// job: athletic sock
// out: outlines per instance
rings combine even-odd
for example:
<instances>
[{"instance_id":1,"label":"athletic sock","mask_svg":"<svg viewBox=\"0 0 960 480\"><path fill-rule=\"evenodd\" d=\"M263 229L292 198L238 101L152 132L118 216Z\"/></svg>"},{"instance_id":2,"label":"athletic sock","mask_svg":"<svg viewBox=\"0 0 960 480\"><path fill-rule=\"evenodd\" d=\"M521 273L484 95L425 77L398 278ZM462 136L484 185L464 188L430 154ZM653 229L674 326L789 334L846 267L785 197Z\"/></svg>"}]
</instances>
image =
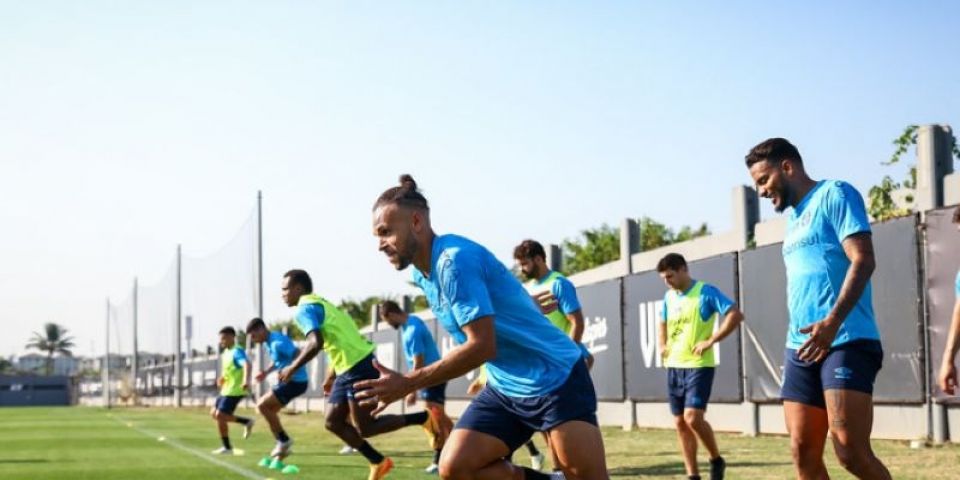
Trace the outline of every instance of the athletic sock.
<instances>
[{"instance_id":1,"label":"athletic sock","mask_svg":"<svg viewBox=\"0 0 960 480\"><path fill-rule=\"evenodd\" d=\"M289 441L289 437L283 429L281 429L276 435L276 439L281 442L285 442Z\"/></svg>"},{"instance_id":2,"label":"athletic sock","mask_svg":"<svg viewBox=\"0 0 960 480\"><path fill-rule=\"evenodd\" d=\"M524 473L524 478L527 480L550 480L550 475L542 472L537 471L527 467L521 467Z\"/></svg>"},{"instance_id":3,"label":"athletic sock","mask_svg":"<svg viewBox=\"0 0 960 480\"><path fill-rule=\"evenodd\" d=\"M364 441L357 449L371 464L379 464L384 461L384 456L371 446L368 442Z\"/></svg>"},{"instance_id":4,"label":"athletic sock","mask_svg":"<svg viewBox=\"0 0 960 480\"><path fill-rule=\"evenodd\" d=\"M244 425L248 425L251 421L251 419L246 417L235 416L235 420L236 422Z\"/></svg>"},{"instance_id":5,"label":"athletic sock","mask_svg":"<svg viewBox=\"0 0 960 480\"><path fill-rule=\"evenodd\" d=\"M434 451L433 462L435 464L439 464L439 462L442 450L438 449Z\"/></svg>"},{"instance_id":6,"label":"athletic sock","mask_svg":"<svg viewBox=\"0 0 960 480\"><path fill-rule=\"evenodd\" d=\"M221 436L222 446L226 449L231 450L232 448L229 438L230 437L224 436L222 438Z\"/></svg>"},{"instance_id":7,"label":"athletic sock","mask_svg":"<svg viewBox=\"0 0 960 480\"><path fill-rule=\"evenodd\" d=\"M528 450L530 455L533 456L539 455L540 453L533 441L534 440L530 440L526 443L526 447Z\"/></svg>"},{"instance_id":8,"label":"athletic sock","mask_svg":"<svg viewBox=\"0 0 960 480\"><path fill-rule=\"evenodd\" d=\"M429 417L429 413L425 411L420 412L408 414L403 416L405 426L414 425L422 425L427 421Z\"/></svg>"}]
</instances>

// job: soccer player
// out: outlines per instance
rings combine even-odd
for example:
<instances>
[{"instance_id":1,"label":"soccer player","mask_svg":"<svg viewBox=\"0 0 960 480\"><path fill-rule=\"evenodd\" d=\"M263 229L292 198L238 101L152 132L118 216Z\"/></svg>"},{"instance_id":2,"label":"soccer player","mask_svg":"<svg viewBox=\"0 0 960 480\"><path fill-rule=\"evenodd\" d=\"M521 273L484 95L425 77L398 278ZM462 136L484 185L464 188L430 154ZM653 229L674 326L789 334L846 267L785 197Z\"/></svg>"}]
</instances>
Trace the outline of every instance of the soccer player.
<instances>
[{"instance_id":1,"label":"soccer player","mask_svg":"<svg viewBox=\"0 0 960 480\"><path fill-rule=\"evenodd\" d=\"M713 285L692 279L684 257L675 253L669 253L658 262L657 271L669 289L664 298L663 316L659 325L659 340L660 350L666 367L670 408L674 418L686 470L689 480L700 480L697 458L698 438L710 454L710 480L720 480L724 478L726 463L720 454L712 427L704 418L712 387L716 363L713 346L735 331L744 317L732 301ZM715 332L716 319L723 316L723 322Z\"/></svg>"},{"instance_id":2,"label":"soccer player","mask_svg":"<svg viewBox=\"0 0 960 480\"><path fill-rule=\"evenodd\" d=\"M228 422L235 422L244 426L244 438L248 437L254 423L253 419L234 415L237 405L247 395L250 376L250 365L243 348L236 344L236 330L228 325L219 331L219 345L222 351L220 356L221 374L216 380L220 393L211 412L211 417L217 421L218 428L222 443L222 447L211 452L220 455L232 455L233 451L229 436Z\"/></svg>"},{"instance_id":3,"label":"soccer player","mask_svg":"<svg viewBox=\"0 0 960 480\"><path fill-rule=\"evenodd\" d=\"M957 393L956 389L958 381L955 363L955 358L960 347L960 271L958 271L955 282L955 303L953 311L952 319L938 379L938 383L941 389L947 394L952 395ZM960 230L960 206L955 211L953 217L953 223L957 225L958 230Z\"/></svg>"},{"instance_id":4,"label":"soccer player","mask_svg":"<svg viewBox=\"0 0 960 480\"><path fill-rule=\"evenodd\" d=\"M514 249L514 257L523 274L528 280L527 286L541 305L556 303L556 307L545 313L550 322L571 338L576 344L580 345L589 368L593 363L593 357L582 343L582 338L585 328L585 322L574 285L564 276L558 272L552 270L547 266L545 249L540 243L533 240L525 240Z\"/></svg>"},{"instance_id":5,"label":"soccer player","mask_svg":"<svg viewBox=\"0 0 960 480\"><path fill-rule=\"evenodd\" d=\"M608 480L603 441L596 419L597 397L580 349L565 335L550 324L516 278L484 247L459 235L436 235L432 229L427 201L409 175L402 176L401 185L386 190L373 206L373 231L379 242L379 248L399 271L414 264L413 279L423 291L435 315L459 346L432 365L402 375L378 365L382 377L357 383L358 395L367 404L378 404L378 410L416 390L447 382L486 363L488 383L462 415L443 449L439 470L443 479L548 479L558 477L511 464L505 458L538 431L548 432L560 458L561 467L569 480Z\"/></svg>"},{"instance_id":6,"label":"soccer player","mask_svg":"<svg viewBox=\"0 0 960 480\"><path fill-rule=\"evenodd\" d=\"M275 448L270 452L270 457L281 459L289 455L293 441L283 429L278 412L292 400L307 391L309 378L305 368L300 368L294 372L289 382L278 382L271 391L263 395L258 401L257 409L266 420L277 442ZM281 332L269 331L261 318L254 318L247 325L246 332L253 343L258 344L264 343L272 362L270 366L256 375L255 380L261 383L270 372L278 371L291 364L300 352L291 339Z\"/></svg>"},{"instance_id":7,"label":"soccer player","mask_svg":"<svg viewBox=\"0 0 960 480\"><path fill-rule=\"evenodd\" d=\"M440 360L440 354L434 339L428 328L419 317L404 312L396 302L388 300L380 303L380 315L382 320L401 332L405 358L410 371L422 368ZM434 474L438 473L440 455L445 441L453 427L453 423L444 411L446 382L419 390L418 394L410 393L406 399L408 405L415 405L417 397L424 401L425 410L433 417L434 424L440 427L438 432L427 430L434 453L433 462L425 469L426 473Z\"/></svg>"},{"instance_id":8,"label":"soccer player","mask_svg":"<svg viewBox=\"0 0 960 480\"><path fill-rule=\"evenodd\" d=\"M890 474L871 448L870 437L873 421L873 386L883 358L879 333L873 310L870 278L876 266L870 226L862 197L859 192L846 182L831 180L813 181L806 172L802 158L796 147L783 138L771 138L755 146L744 159L761 196L769 198L778 213L791 207L782 252L786 268L789 319L781 394L798 479L829 478L822 457L828 430L838 460L854 476L865 479L890 479Z\"/></svg>"},{"instance_id":9,"label":"soccer player","mask_svg":"<svg viewBox=\"0 0 960 480\"><path fill-rule=\"evenodd\" d=\"M353 319L335 307L332 303L313 293L313 285L310 276L304 270L291 270L284 275L282 285L283 299L288 306L297 307L296 324L306 337L306 343L292 363L280 370L279 377L280 382L291 382L294 374L322 350L327 352L332 368L324 384L324 389L328 394L328 407L326 411L326 429L333 433L350 446L358 450L370 463L369 480L383 479L393 467L393 462L375 449L364 439L396 430L409 425L423 425L431 421L427 428L435 428L427 411L403 415L372 415L372 406L360 405L355 396L354 383L361 380L378 378L380 374L374 366L374 345L361 335Z\"/></svg>"}]
</instances>

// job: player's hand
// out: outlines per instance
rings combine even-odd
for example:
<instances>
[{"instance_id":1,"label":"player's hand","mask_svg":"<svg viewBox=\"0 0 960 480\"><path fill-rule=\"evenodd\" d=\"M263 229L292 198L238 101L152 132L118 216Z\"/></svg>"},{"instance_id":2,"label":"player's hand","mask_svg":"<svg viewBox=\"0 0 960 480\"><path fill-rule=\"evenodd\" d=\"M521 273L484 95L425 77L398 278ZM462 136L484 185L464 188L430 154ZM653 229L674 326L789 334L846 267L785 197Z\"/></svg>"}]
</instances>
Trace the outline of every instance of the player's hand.
<instances>
[{"instance_id":1,"label":"player's hand","mask_svg":"<svg viewBox=\"0 0 960 480\"><path fill-rule=\"evenodd\" d=\"M831 319L826 319L800 329L799 332L805 334L809 334L810 338L798 349L798 357L801 361L812 362L817 362L825 358L829 351L839 328L839 324Z\"/></svg>"},{"instance_id":2,"label":"player's hand","mask_svg":"<svg viewBox=\"0 0 960 480\"><path fill-rule=\"evenodd\" d=\"M955 365L952 361L948 362L945 361L941 367L938 378L938 385L943 392L949 395L956 395L957 379L957 373Z\"/></svg>"},{"instance_id":3,"label":"player's hand","mask_svg":"<svg viewBox=\"0 0 960 480\"><path fill-rule=\"evenodd\" d=\"M244 381L242 385L242 389L245 391L250 391L248 382Z\"/></svg>"},{"instance_id":4,"label":"player's hand","mask_svg":"<svg viewBox=\"0 0 960 480\"><path fill-rule=\"evenodd\" d=\"M335 381L335 377L327 377L324 382L322 386L323 391L325 396L329 396L332 390L333 385Z\"/></svg>"},{"instance_id":5,"label":"player's hand","mask_svg":"<svg viewBox=\"0 0 960 480\"><path fill-rule=\"evenodd\" d=\"M255 380L258 382L262 382L266 377L266 372L260 372L255 375Z\"/></svg>"},{"instance_id":6,"label":"player's hand","mask_svg":"<svg viewBox=\"0 0 960 480\"><path fill-rule=\"evenodd\" d=\"M408 406L412 406L416 404L416 402L417 398L415 393L411 392L406 397L406 403Z\"/></svg>"},{"instance_id":7,"label":"player's hand","mask_svg":"<svg viewBox=\"0 0 960 480\"><path fill-rule=\"evenodd\" d=\"M292 378L294 371L290 366L281 369L278 373L278 381L281 383L288 383Z\"/></svg>"},{"instance_id":8,"label":"player's hand","mask_svg":"<svg viewBox=\"0 0 960 480\"><path fill-rule=\"evenodd\" d=\"M660 344L659 346L659 350L660 354L662 360L664 360L668 357L669 353L668 345L664 344Z\"/></svg>"},{"instance_id":9,"label":"player's hand","mask_svg":"<svg viewBox=\"0 0 960 480\"><path fill-rule=\"evenodd\" d=\"M380 377L376 379L359 381L354 384L355 398L359 400L361 405L366 407L377 406L370 415L376 415L383 411L388 405L403 398L407 393L412 393L415 389L409 380L404 376L390 369L380 365L378 361L374 360L374 366L380 373Z\"/></svg>"},{"instance_id":10,"label":"player's hand","mask_svg":"<svg viewBox=\"0 0 960 480\"><path fill-rule=\"evenodd\" d=\"M542 314L546 315L558 310L559 306L557 301L551 291L544 291L532 295L533 300L540 308Z\"/></svg>"},{"instance_id":11,"label":"player's hand","mask_svg":"<svg viewBox=\"0 0 960 480\"><path fill-rule=\"evenodd\" d=\"M713 340L708 340L697 343L693 348L693 353L697 355L697 356L701 356L714 345Z\"/></svg>"},{"instance_id":12,"label":"player's hand","mask_svg":"<svg viewBox=\"0 0 960 480\"><path fill-rule=\"evenodd\" d=\"M483 388L483 384L482 384L478 381L472 381L468 387L467 392L468 395L475 395L480 392Z\"/></svg>"},{"instance_id":13,"label":"player's hand","mask_svg":"<svg viewBox=\"0 0 960 480\"><path fill-rule=\"evenodd\" d=\"M216 384L218 388L220 388L222 387L224 383L224 379L223 377L219 377L218 379L217 377Z\"/></svg>"}]
</instances>

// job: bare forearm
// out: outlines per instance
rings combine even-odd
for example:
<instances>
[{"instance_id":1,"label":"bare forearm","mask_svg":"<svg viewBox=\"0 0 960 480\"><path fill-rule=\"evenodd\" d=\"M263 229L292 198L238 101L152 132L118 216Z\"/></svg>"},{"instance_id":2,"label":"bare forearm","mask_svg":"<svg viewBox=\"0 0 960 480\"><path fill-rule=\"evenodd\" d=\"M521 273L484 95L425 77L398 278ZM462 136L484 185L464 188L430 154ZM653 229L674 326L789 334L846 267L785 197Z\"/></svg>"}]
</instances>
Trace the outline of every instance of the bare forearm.
<instances>
[{"instance_id":1,"label":"bare forearm","mask_svg":"<svg viewBox=\"0 0 960 480\"><path fill-rule=\"evenodd\" d=\"M955 304L950 328L947 340L943 361L945 363L952 363L955 359L957 354L960 349L960 299Z\"/></svg>"},{"instance_id":2,"label":"bare forearm","mask_svg":"<svg viewBox=\"0 0 960 480\"><path fill-rule=\"evenodd\" d=\"M291 364L291 369L296 370L302 367L318 355L317 354L321 351L321 342L317 341L317 335L311 335L308 339L305 347L301 349L297 357Z\"/></svg>"},{"instance_id":3,"label":"bare forearm","mask_svg":"<svg viewBox=\"0 0 960 480\"><path fill-rule=\"evenodd\" d=\"M440 384L461 376L480 366L495 356L495 350L485 347L477 342L468 342L453 350L444 358L428 366L409 372L406 376L413 384L416 389L421 389Z\"/></svg>"},{"instance_id":4,"label":"bare forearm","mask_svg":"<svg viewBox=\"0 0 960 480\"><path fill-rule=\"evenodd\" d=\"M875 268L874 260L870 259L865 259L851 263L835 305L829 316L839 325L843 322L852 310L863 294L866 287Z\"/></svg>"},{"instance_id":5,"label":"bare forearm","mask_svg":"<svg viewBox=\"0 0 960 480\"><path fill-rule=\"evenodd\" d=\"M741 311L734 307L729 310L725 317L723 322L718 330L713 335L711 339L713 343L718 343L733 333L743 320L743 315Z\"/></svg>"},{"instance_id":6,"label":"bare forearm","mask_svg":"<svg viewBox=\"0 0 960 480\"><path fill-rule=\"evenodd\" d=\"M571 324L570 338L577 343L581 343L585 328L585 320L580 310L571 314L567 314L567 318Z\"/></svg>"},{"instance_id":7,"label":"bare forearm","mask_svg":"<svg viewBox=\"0 0 960 480\"><path fill-rule=\"evenodd\" d=\"M666 324L661 322L658 326L658 344L665 347L667 343L667 329Z\"/></svg>"}]
</instances>

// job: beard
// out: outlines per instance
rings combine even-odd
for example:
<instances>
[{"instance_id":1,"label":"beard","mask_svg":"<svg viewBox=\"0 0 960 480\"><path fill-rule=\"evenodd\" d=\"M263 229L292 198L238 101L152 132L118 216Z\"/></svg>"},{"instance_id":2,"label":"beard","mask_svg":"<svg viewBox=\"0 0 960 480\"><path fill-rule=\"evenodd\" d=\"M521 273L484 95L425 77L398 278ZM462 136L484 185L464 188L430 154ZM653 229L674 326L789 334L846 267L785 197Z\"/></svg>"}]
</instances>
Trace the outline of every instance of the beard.
<instances>
[{"instance_id":1,"label":"beard","mask_svg":"<svg viewBox=\"0 0 960 480\"><path fill-rule=\"evenodd\" d=\"M419 244L416 238L412 235L409 236L406 246L402 251L398 250L396 255L397 259L396 269L399 271L406 269L413 261L416 251L418 250Z\"/></svg>"},{"instance_id":2,"label":"beard","mask_svg":"<svg viewBox=\"0 0 960 480\"><path fill-rule=\"evenodd\" d=\"M794 203L795 192L789 184L783 183L777 194L779 201L775 208L776 213L783 213L787 207L792 206Z\"/></svg>"}]
</instances>

